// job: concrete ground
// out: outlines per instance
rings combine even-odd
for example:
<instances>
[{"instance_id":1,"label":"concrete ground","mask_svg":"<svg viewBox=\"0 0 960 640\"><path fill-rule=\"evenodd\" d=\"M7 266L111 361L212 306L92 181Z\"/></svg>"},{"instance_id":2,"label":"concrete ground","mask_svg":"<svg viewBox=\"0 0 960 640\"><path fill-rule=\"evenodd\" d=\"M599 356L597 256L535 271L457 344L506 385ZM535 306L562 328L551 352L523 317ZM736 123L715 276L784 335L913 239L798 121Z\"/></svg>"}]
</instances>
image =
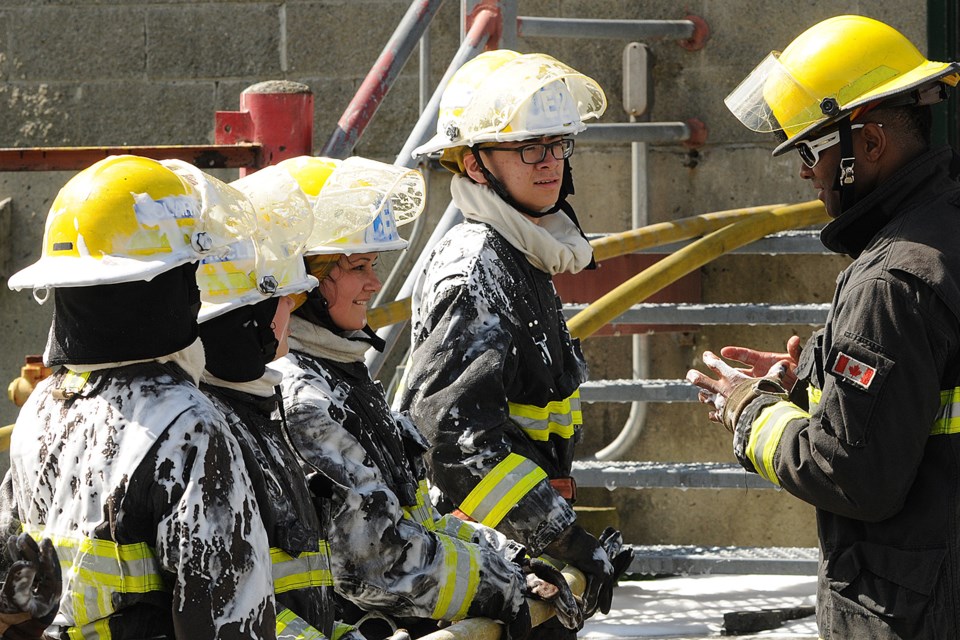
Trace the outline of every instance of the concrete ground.
<instances>
[{"instance_id":1,"label":"concrete ground","mask_svg":"<svg viewBox=\"0 0 960 640\"><path fill-rule=\"evenodd\" d=\"M811 576L730 575L671 577L622 582L615 592L613 606L609 614L596 616L587 622L579 637L590 640L630 640L653 639L690 640L723 636L724 613L810 606L815 603L816 578ZM745 640L774 638L804 640L816 640L818 636L814 616L784 622L778 628L735 636Z\"/></svg>"}]
</instances>

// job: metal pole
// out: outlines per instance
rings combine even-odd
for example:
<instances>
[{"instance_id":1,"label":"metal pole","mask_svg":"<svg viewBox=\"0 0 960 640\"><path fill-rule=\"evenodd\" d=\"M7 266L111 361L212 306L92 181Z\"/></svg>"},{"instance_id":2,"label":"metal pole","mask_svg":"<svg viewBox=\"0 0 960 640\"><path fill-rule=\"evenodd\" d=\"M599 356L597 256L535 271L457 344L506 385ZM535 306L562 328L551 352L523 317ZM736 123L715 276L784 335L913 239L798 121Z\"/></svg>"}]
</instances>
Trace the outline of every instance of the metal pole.
<instances>
[{"instance_id":1,"label":"metal pole","mask_svg":"<svg viewBox=\"0 0 960 640\"><path fill-rule=\"evenodd\" d=\"M695 32L696 26L692 20L613 20L570 18L554 18L519 16L517 20L517 29L520 36L527 37L564 37L645 40L659 38L685 40L692 38Z\"/></svg>"},{"instance_id":2,"label":"metal pole","mask_svg":"<svg viewBox=\"0 0 960 640\"><path fill-rule=\"evenodd\" d=\"M444 0L416 0L411 5L340 119L334 132L321 150L321 156L345 158L351 154L366 127L372 119L436 12Z\"/></svg>"},{"instance_id":3,"label":"metal pole","mask_svg":"<svg viewBox=\"0 0 960 640\"><path fill-rule=\"evenodd\" d=\"M458 208L451 201L420 254L409 275L397 295L397 299L410 298L413 293L415 282L421 272L425 269L432 247L436 245L449 229L462 221L462 215ZM376 379L388 356L396 344L406 325L406 321L387 326L377 332L380 337L387 343L382 353L371 349L367 351L366 362L372 379Z\"/></svg>"},{"instance_id":4,"label":"metal pole","mask_svg":"<svg viewBox=\"0 0 960 640\"><path fill-rule=\"evenodd\" d=\"M418 163L412 158L412 151L428 139L436 125L440 101L443 92L453 75L463 64L475 57L484 49L490 38L499 16L489 11L483 11L477 17L446 70L430 100L393 164L400 166L413 167Z\"/></svg>"}]
</instances>

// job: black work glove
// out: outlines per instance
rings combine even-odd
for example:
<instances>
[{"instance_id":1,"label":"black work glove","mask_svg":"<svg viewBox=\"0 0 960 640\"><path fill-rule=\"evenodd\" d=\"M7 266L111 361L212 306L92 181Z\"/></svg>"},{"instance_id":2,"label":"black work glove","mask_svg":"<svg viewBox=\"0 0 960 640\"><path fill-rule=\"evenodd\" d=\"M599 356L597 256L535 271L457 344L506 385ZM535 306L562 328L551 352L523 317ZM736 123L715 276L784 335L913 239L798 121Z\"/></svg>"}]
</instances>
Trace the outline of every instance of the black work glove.
<instances>
[{"instance_id":1,"label":"black work glove","mask_svg":"<svg viewBox=\"0 0 960 640\"><path fill-rule=\"evenodd\" d=\"M550 564L537 558L532 558L522 567L526 578L527 594L533 597L550 602L555 606L557 619L565 628L579 630L583 624L583 614L566 580L561 572Z\"/></svg>"},{"instance_id":2,"label":"black work glove","mask_svg":"<svg viewBox=\"0 0 960 640\"><path fill-rule=\"evenodd\" d=\"M602 533L599 539L600 544L607 554L613 568L613 572L609 579L605 581L599 592L597 609L603 614L607 614L611 608L613 592L618 580L629 568L632 562L634 554L631 548L623 549L622 533L612 527L607 527Z\"/></svg>"},{"instance_id":3,"label":"black work glove","mask_svg":"<svg viewBox=\"0 0 960 640\"><path fill-rule=\"evenodd\" d=\"M520 608L516 616L509 622L504 624L503 634L501 640L524 640L529 634L532 628L532 622L528 603L524 600L520 603Z\"/></svg>"},{"instance_id":4,"label":"black work glove","mask_svg":"<svg viewBox=\"0 0 960 640\"><path fill-rule=\"evenodd\" d=\"M60 565L51 541L44 537L39 546L29 534L24 533L19 536L10 536L7 542L7 552L13 563L6 575L0 594L0 635L6 640L35 640L40 638L55 616L59 606L62 586Z\"/></svg>"},{"instance_id":5,"label":"black work glove","mask_svg":"<svg viewBox=\"0 0 960 640\"><path fill-rule=\"evenodd\" d=\"M598 540L577 524L572 524L561 532L559 536L544 549L544 553L567 563L584 573L586 580L586 587L583 594L583 619L591 617L597 610L600 592L605 582L611 578L614 570L607 553Z\"/></svg>"}]
</instances>

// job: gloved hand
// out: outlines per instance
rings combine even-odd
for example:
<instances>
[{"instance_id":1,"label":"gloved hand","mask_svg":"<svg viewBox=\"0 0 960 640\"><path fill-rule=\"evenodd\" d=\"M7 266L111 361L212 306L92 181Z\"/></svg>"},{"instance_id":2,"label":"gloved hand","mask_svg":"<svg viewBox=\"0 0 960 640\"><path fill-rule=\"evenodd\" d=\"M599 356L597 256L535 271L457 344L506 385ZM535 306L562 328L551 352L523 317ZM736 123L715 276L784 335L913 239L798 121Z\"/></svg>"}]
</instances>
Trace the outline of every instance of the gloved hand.
<instances>
[{"instance_id":1,"label":"gloved hand","mask_svg":"<svg viewBox=\"0 0 960 640\"><path fill-rule=\"evenodd\" d=\"M60 565L51 541L45 537L38 546L29 534L24 533L19 536L11 536L7 542L7 552L13 563L6 575L0 595L0 634L6 640L35 640L40 638L55 616L59 606L62 586Z\"/></svg>"},{"instance_id":2,"label":"gloved hand","mask_svg":"<svg viewBox=\"0 0 960 640\"><path fill-rule=\"evenodd\" d=\"M586 586L583 596L583 618L590 618L597 610L600 592L605 582L613 576L614 569L607 553L598 540L578 525L572 524L561 532L559 536L544 549L544 553L567 563L582 571L586 578Z\"/></svg>"},{"instance_id":3,"label":"gloved hand","mask_svg":"<svg viewBox=\"0 0 960 640\"><path fill-rule=\"evenodd\" d=\"M509 622L504 624L504 628L501 640L524 640L529 634L532 628L532 622L528 604L526 600L522 600L517 615Z\"/></svg>"},{"instance_id":4,"label":"gloved hand","mask_svg":"<svg viewBox=\"0 0 960 640\"><path fill-rule=\"evenodd\" d=\"M694 369L687 371L686 380L699 387L698 397L700 401L715 408L707 414L710 420L723 424L732 434L735 430L737 420L742 410L759 394L772 394L786 398L787 394L781 382L788 370L788 363L784 361L774 363L762 378L752 377L749 371L732 367L710 351L705 351L702 355L703 363L719 377L714 379Z\"/></svg>"},{"instance_id":5,"label":"gloved hand","mask_svg":"<svg viewBox=\"0 0 960 640\"><path fill-rule=\"evenodd\" d=\"M607 527L602 533L599 539L600 545L606 552L613 567L613 572L611 576L602 586L598 597L598 610L605 614L609 612L612 602L613 589L616 585L619 578L629 567L632 562L634 554L631 548L623 549L622 533L612 527Z\"/></svg>"},{"instance_id":6,"label":"gloved hand","mask_svg":"<svg viewBox=\"0 0 960 640\"><path fill-rule=\"evenodd\" d=\"M566 580L561 572L553 566L542 560L534 558L522 567L526 577L527 591L529 595L552 603L556 610L556 616L558 620L565 628L579 630L583 624L583 614Z\"/></svg>"}]
</instances>

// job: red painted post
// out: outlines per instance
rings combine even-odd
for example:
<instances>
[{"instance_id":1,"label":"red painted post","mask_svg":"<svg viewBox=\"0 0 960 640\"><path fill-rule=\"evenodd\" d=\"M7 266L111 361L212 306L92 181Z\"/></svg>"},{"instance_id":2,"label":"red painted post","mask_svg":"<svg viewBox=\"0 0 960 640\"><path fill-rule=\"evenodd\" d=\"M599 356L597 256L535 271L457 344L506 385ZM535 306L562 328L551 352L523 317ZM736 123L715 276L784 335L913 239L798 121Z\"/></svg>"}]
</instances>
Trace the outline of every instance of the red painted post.
<instances>
[{"instance_id":1,"label":"red painted post","mask_svg":"<svg viewBox=\"0 0 960 640\"><path fill-rule=\"evenodd\" d=\"M479 29L489 36L485 46L485 51L499 49L503 29L501 8L501 0L481 0L465 19L465 30L468 35L473 32L475 23L480 23Z\"/></svg>"},{"instance_id":2,"label":"red painted post","mask_svg":"<svg viewBox=\"0 0 960 640\"><path fill-rule=\"evenodd\" d=\"M290 81L268 81L253 85L242 92L240 98L240 111L231 112L217 112L215 142L221 144L257 143L260 147L260 154L255 168L240 170L241 177L263 167L275 164L285 159L312 153L314 97L307 85Z\"/></svg>"}]
</instances>

